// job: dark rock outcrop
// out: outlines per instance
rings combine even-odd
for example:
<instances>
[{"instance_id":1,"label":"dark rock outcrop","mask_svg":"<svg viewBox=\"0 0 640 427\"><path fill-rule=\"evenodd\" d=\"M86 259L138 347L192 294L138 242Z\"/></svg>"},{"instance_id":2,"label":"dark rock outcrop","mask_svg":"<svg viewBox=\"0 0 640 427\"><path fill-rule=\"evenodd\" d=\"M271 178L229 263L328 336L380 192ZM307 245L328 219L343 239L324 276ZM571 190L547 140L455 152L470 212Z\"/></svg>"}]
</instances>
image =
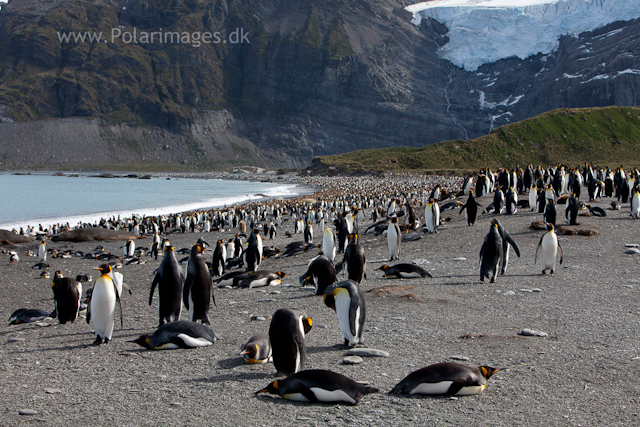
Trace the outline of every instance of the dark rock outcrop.
<instances>
[{"instance_id":1,"label":"dark rock outcrop","mask_svg":"<svg viewBox=\"0 0 640 427\"><path fill-rule=\"evenodd\" d=\"M620 22L578 37L563 37L558 51L522 60L508 59L482 66L477 72L467 72L437 57L437 49L447 42L447 28L431 19L416 28L404 8L409 2L390 0L318 0L310 3L285 0L47 0L11 0L0 13L0 168L70 168L115 165L140 168L167 164L176 169L217 169L242 164L279 167L302 167L315 155L400 145L419 146L449 139L466 139L481 136L500 124L529 117L554 108L640 104L639 75L624 70L640 70L639 22ZM189 33L190 43L165 42L141 43L142 32ZM246 37L244 43L196 43L192 33L219 32L223 39ZM102 32L102 42L60 41L60 32ZM123 34L135 31L139 43L126 43ZM590 42L588 51L580 47Z\"/></svg>"}]
</instances>

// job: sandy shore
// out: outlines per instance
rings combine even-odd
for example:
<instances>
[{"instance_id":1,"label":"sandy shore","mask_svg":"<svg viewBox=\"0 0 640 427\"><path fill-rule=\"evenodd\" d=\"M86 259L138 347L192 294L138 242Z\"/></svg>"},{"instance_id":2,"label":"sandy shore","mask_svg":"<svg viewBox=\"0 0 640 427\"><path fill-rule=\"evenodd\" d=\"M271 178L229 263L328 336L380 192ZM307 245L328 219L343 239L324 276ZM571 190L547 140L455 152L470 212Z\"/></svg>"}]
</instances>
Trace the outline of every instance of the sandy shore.
<instances>
[{"instance_id":1,"label":"sandy shore","mask_svg":"<svg viewBox=\"0 0 640 427\"><path fill-rule=\"evenodd\" d=\"M126 341L154 330L157 324L157 296L150 307L147 302L151 280L160 260L120 268L133 293L123 296L124 330L117 327L111 344L92 348L92 328L81 319L70 326L52 322L6 326L10 313L20 307L53 309L50 279L39 279L39 271L30 269L38 260L24 255L35 243L17 246L22 262L13 267L6 256L0 266L1 293L0 312L6 322L0 326L0 347L3 400L0 417L3 426L39 421L44 425L90 424L95 425L450 425L637 425L640 421L640 324L638 255L624 255L626 243L640 243L640 222L630 219L627 204L619 211L606 210L608 217L579 217L580 223L597 227L598 236L559 236L565 259L554 276L543 276L532 260L542 232L529 229L529 224L542 216L522 209L515 215L499 218L521 248L521 259L512 254L508 271L493 284L478 282L478 252L494 215L483 215L472 228L456 210L442 213L452 220L435 235L424 235L420 241L402 243L402 262L421 262L435 277L400 281L385 279L375 270L389 258L386 239L372 235L360 236L368 260L367 279L361 283L368 303L364 337L369 347L390 352L389 358L366 358L360 365L342 365L345 351L333 346L343 340L336 315L308 288L299 288L298 279L315 253L263 261L261 269L288 272L281 286L257 289L215 289L216 302L209 313L213 329L224 338L211 347L194 350L148 351ZM329 369L375 385L383 392L367 396L356 406L296 403L252 394L273 380L274 365L248 365L238 356L240 347L254 333L268 331L270 315L281 307L306 308L315 325L307 336L308 368ZM483 395L453 399L391 396L385 393L412 370L454 357L469 358L461 363L509 368L494 375ZM92 272L98 261L73 258L49 260L50 271L61 270L67 277ZM201 236L211 243L234 232L174 234L168 237L175 248L189 247ZM288 221L275 240L264 243L282 248L289 242L303 239L301 234L288 238L283 233L294 229ZM394 182L373 179L371 185L379 192L391 191L412 181L408 178ZM98 243L48 243L51 248L92 251ZM547 337L521 337L517 333L525 328L547 332ZM122 242L104 242L105 249L120 255ZM367 186L363 180L343 179L333 185ZM306 180L306 185L332 187L327 179ZM340 190L329 190L313 198L335 196ZM595 204L607 208L611 200L605 199ZM33 410L36 415L18 415L21 410ZM368 218L359 228L361 232L372 223ZM558 218L564 218L564 207L558 207ZM422 183L428 192L434 180ZM251 320L252 316L264 316L266 321ZM479 201L485 206L492 201L487 197ZM319 242L320 230L315 230L315 242Z\"/></svg>"}]
</instances>

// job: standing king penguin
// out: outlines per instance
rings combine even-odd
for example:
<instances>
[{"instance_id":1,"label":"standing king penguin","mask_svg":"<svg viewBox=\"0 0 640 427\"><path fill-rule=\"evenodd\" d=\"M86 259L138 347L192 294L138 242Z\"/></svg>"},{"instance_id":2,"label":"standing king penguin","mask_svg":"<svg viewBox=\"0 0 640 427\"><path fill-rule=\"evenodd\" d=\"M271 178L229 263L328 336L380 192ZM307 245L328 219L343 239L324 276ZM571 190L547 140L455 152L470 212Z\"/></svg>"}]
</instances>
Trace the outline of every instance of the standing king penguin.
<instances>
[{"instance_id":1,"label":"standing king penguin","mask_svg":"<svg viewBox=\"0 0 640 427\"><path fill-rule=\"evenodd\" d=\"M498 265L502 256L502 245L498 227L498 224L492 223L489 233L486 236L480 251L480 281L484 281L484 278L490 278L490 282L494 283L498 273Z\"/></svg>"},{"instance_id":2,"label":"standing king penguin","mask_svg":"<svg viewBox=\"0 0 640 427\"><path fill-rule=\"evenodd\" d=\"M118 289L111 276L112 269L109 264L103 264L97 268L101 273L94 286L88 306L86 318L86 323L92 323L95 331L96 337L93 345L99 345L103 343L108 343L111 339L114 326L116 303L120 304L121 329L123 324L122 311Z\"/></svg>"},{"instance_id":3,"label":"standing king penguin","mask_svg":"<svg viewBox=\"0 0 640 427\"><path fill-rule=\"evenodd\" d=\"M472 191L469 191L467 200L465 204L461 208L459 214L465 211L465 215L467 222L469 226L474 225L477 217L478 207L474 197Z\"/></svg>"},{"instance_id":4,"label":"standing king penguin","mask_svg":"<svg viewBox=\"0 0 640 427\"><path fill-rule=\"evenodd\" d=\"M306 353L305 335L311 330L312 324L312 320L305 311L298 309L293 309L283 308L276 311L272 317L269 331L269 335L272 351L273 362L279 376L288 376L297 372L304 368Z\"/></svg>"},{"instance_id":5,"label":"standing king penguin","mask_svg":"<svg viewBox=\"0 0 640 427\"><path fill-rule=\"evenodd\" d=\"M392 217L389 222L387 234L387 239L388 247L390 254L390 261L395 259L399 259L401 247L401 243L402 239L397 217Z\"/></svg>"},{"instance_id":6,"label":"standing king penguin","mask_svg":"<svg viewBox=\"0 0 640 427\"><path fill-rule=\"evenodd\" d=\"M73 323L77 317L80 305L80 301L82 294L82 284L72 278L67 278L63 277L61 271L56 271L54 275L52 286L52 290L54 295L55 307L55 312L60 324L65 324L67 321Z\"/></svg>"},{"instance_id":7,"label":"standing king penguin","mask_svg":"<svg viewBox=\"0 0 640 427\"><path fill-rule=\"evenodd\" d=\"M562 264L563 257L562 256L562 250L560 246L552 224L547 223L547 227L548 231L542 236L537 247L534 262L537 262L537 258L538 252L540 252L542 275L546 274L546 270L550 270L550 274L554 274L556 261L556 257L560 252L560 264Z\"/></svg>"},{"instance_id":8,"label":"standing king penguin","mask_svg":"<svg viewBox=\"0 0 640 427\"><path fill-rule=\"evenodd\" d=\"M322 244L322 251L324 256L326 256L332 263L335 259L336 253L336 238L334 233L331 229L327 227L324 232Z\"/></svg>"},{"instance_id":9,"label":"standing king penguin","mask_svg":"<svg viewBox=\"0 0 640 427\"><path fill-rule=\"evenodd\" d=\"M351 280L347 280L329 286L324 290L325 297L330 295L333 296L334 304L332 308L335 310L338 317L340 328L343 334L345 347L353 347L358 344L364 344L362 337L366 315L366 309L364 295L357 283Z\"/></svg>"},{"instance_id":10,"label":"standing king penguin","mask_svg":"<svg viewBox=\"0 0 640 427\"><path fill-rule=\"evenodd\" d=\"M201 244L195 244L191 250L188 262L187 273L183 289L183 301L185 306L189 311L191 321L195 322L199 320L204 324L210 324L208 315L211 299L215 303L215 298L213 294L213 286L210 274L202 253L204 249Z\"/></svg>"},{"instance_id":11,"label":"standing king penguin","mask_svg":"<svg viewBox=\"0 0 640 427\"><path fill-rule=\"evenodd\" d=\"M173 322L179 320L182 306L181 299L184 277L182 270L176 258L173 246L166 246L164 250L164 255L161 263L155 274L151 287L149 297L149 305L151 305L155 288L158 287L158 308L159 322L158 326L162 326L165 323Z\"/></svg>"}]
</instances>

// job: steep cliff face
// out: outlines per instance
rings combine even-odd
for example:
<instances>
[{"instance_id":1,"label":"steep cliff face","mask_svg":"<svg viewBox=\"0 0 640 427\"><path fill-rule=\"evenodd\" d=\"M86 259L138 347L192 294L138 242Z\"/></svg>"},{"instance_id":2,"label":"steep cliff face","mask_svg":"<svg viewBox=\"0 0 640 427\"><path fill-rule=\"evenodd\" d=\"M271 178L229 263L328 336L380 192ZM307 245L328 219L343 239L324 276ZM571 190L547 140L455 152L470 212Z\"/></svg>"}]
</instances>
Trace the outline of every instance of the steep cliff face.
<instances>
[{"instance_id":1,"label":"steep cliff face","mask_svg":"<svg viewBox=\"0 0 640 427\"><path fill-rule=\"evenodd\" d=\"M85 129L99 156L112 140L113 129L124 132L126 140L138 141L138 149L125 151L128 164L177 164L207 168L225 167L243 161L278 167L305 166L313 156L359 149L404 145L419 146L443 140L471 138L486 134L494 126L534 115L552 108L618 104L639 105L638 80L638 22L615 23L597 32L562 38L556 51L522 60L508 59L484 65L471 73L438 56L438 49L448 42L448 27L425 17L419 27L412 24L407 1L331 0L302 1L278 0L12 0L0 10L0 125L13 131L0 132L0 168L19 168L21 160L8 152L18 137L22 144L38 144L48 130L83 144L54 122L62 117ZM188 34L184 42L142 42L140 36L150 32ZM101 42L60 41L60 32L102 33ZM194 33L217 33L228 43L194 43ZM67 167L86 164L62 144L56 157L69 160ZM210 112L227 115L233 124L222 130ZM52 167L50 155L32 163ZM239 31L246 35L244 43L232 43L229 37L241 38ZM135 32L139 43L127 43L125 37ZM42 130L29 137L34 121ZM203 151L193 150L193 140Z\"/></svg>"}]
</instances>

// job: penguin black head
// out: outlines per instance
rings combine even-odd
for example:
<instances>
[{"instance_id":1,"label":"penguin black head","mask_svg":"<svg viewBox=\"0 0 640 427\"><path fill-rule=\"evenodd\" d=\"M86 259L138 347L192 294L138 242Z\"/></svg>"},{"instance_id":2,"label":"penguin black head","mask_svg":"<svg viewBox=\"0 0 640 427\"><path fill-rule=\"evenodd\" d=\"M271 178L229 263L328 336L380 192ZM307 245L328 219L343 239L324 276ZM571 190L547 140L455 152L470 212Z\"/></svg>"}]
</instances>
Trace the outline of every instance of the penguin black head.
<instances>
[{"instance_id":1,"label":"penguin black head","mask_svg":"<svg viewBox=\"0 0 640 427\"><path fill-rule=\"evenodd\" d=\"M333 294L324 294L323 296L323 300L326 306L336 311L335 300L335 296L334 298Z\"/></svg>"},{"instance_id":2,"label":"penguin black head","mask_svg":"<svg viewBox=\"0 0 640 427\"><path fill-rule=\"evenodd\" d=\"M480 366L479 369L483 376L488 380L491 376L497 372L502 370L502 368L495 368L487 366Z\"/></svg>"},{"instance_id":3,"label":"penguin black head","mask_svg":"<svg viewBox=\"0 0 640 427\"><path fill-rule=\"evenodd\" d=\"M385 265L382 266L376 269L376 271L380 270L384 272L386 272L386 271L388 267L389 266L385 264Z\"/></svg>"},{"instance_id":4,"label":"penguin black head","mask_svg":"<svg viewBox=\"0 0 640 427\"><path fill-rule=\"evenodd\" d=\"M550 223L546 222L545 223L546 228L549 232L553 232L554 230L554 225Z\"/></svg>"},{"instance_id":5,"label":"penguin black head","mask_svg":"<svg viewBox=\"0 0 640 427\"><path fill-rule=\"evenodd\" d=\"M283 277L288 275L289 274L279 271L277 271L276 273L280 278L284 278Z\"/></svg>"},{"instance_id":6,"label":"penguin black head","mask_svg":"<svg viewBox=\"0 0 640 427\"><path fill-rule=\"evenodd\" d=\"M166 247L165 245L164 251L165 253L169 251L175 251L173 247L174 246L168 245Z\"/></svg>"},{"instance_id":7,"label":"penguin black head","mask_svg":"<svg viewBox=\"0 0 640 427\"><path fill-rule=\"evenodd\" d=\"M112 272L112 268L111 265L107 264L103 264L98 267L94 268L98 270L103 274L108 274Z\"/></svg>"},{"instance_id":8,"label":"penguin black head","mask_svg":"<svg viewBox=\"0 0 640 427\"><path fill-rule=\"evenodd\" d=\"M145 348L150 349L151 349L150 339L148 334L143 334L145 335L140 335L137 339L129 341L130 342L135 343Z\"/></svg>"},{"instance_id":9,"label":"penguin black head","mask_svg":"<svg viewBox=\"0 0 640 427\"><path fill-rule=\"evenodd\" d=\"M273 382L263 389L256 392L255 393L256 395L261 393L265 393L278 394L279 396L279 388L278 381Z\"/></svg>"}]
</instances>

